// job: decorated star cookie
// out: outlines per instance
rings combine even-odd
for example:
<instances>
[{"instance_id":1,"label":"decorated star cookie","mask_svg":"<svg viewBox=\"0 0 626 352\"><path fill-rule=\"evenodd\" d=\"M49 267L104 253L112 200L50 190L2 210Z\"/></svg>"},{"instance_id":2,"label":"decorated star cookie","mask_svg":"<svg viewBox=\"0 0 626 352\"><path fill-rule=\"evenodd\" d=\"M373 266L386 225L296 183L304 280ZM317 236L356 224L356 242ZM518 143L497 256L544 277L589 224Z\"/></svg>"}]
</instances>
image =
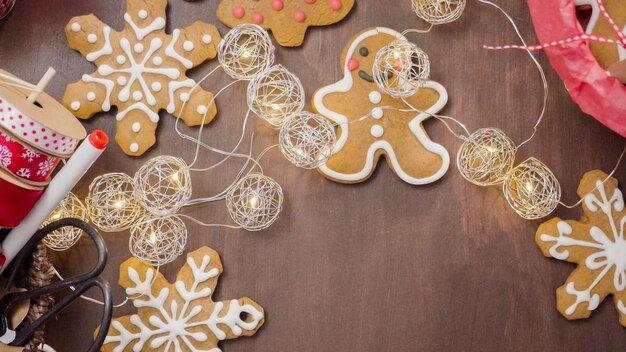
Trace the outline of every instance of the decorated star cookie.
<instances>
[{"instance_id":1,"label":"decorated star cookie","mask_svg":"<svg viewBox=\"0 0 626 352\"><path fill-rule=\"evenodd\" d=\"M209 123L216 114L215 104L207 105L214 96L200 87L190 90L197 82L186 77L184 72L217 55L216 47L222 38L214 26L199 21L184 29L174 29L171 35L165 33L167 0L127 0L127 11L124 16L125 26L121 32L116 32L92 15L72 18L66 28L66 34L71 48L75 49L98 67L96 72L83 75L81 80L68 86L63 99L63 104L78 117L86 119L101 111L109 111L113 104L117 107L117 128L116 141L126 154L136 156L141 155L155 143L155 132L159 118L158 112L163 109L172 114L180 115L184 122L191 126L201 124L206 113L205 123ZM187 102L182 112L183 102Z\"/></svg>"},{"instance_id":2,"label":"decorated star cookie","mask_svg":"<svg viewBox=\"0 0 626 352\"><path fill-rule=\"evenodd\" d=\"M554 218L541 225L537 231L535 240L545 256L576 263L577 267L569 277L564 285L557 289L557 309L569 320L588 318L591 314L609 294L613 295L614 303L618 311L621 325L626 326L626 240L625 236L626 218L623 195L619 189L617 179L609 178L605 184L601 182L608 176L602 171L597 170L585 173L577 192L583 199L584 217L579 221ZM589 194L596 186L596 190Z\"/></svg>"},{"instance_id":3,"label":"decorated star cookie","mask_svg":"<svg viewBox=\"0 0 626 352\"><path fill-rule=\"evenodd\" d=\"M348 15L354 4L355 0L222 0L217 10L217 16L222 22L231 28L241 23L253 23L271 31L280 45L289 47L298 46L302 44L308 26L321 26L328 25L338 22Z\"/></svg>"},{"instance_id":4,"label":"decorated star cookie","mask_svg":"<svg viewBox=\"0 0 626 352\"><path fill-rule=\"evenodd\" d=\"M605 69L611 71L621 72L621 68L625 63L619 64L617 63L626 59L626 49L619 45L608 44L600 42L589 42L590 49L600 65ZM600 10L597 0L575 0L576 6L591 8L591 16L585 30L587 33L597 35L604 38L618 39L609 22L603 15ZM603 0L602 3L609 14L618 27L623 29L626 34L626 3L622 0ZM626 84L626 74L622 77L616 77Z\"/></svg>"},{"instance_id":5,"label":"decorated star cookie","mask_svg":"<svg viewBox=\"0 0 626 352\"><path fill-rule=\"evenodd\" d=\"M427 184L436 181L444 175L449 165L449 156L445 148L431 141L421 123L430 116L424 113L409 113L383 107L408 108L403 101L380 92L372 76L372 70L374 59L378 50L392 41L401 38L401 34L388 28L369 28L354 36L344 50L341 61L344 73L343 79L336 83L319 89L314 95L312 101L314 110L338 125L338 139L330 160L318 170L329 179L344 183L356 183L369 179L381 156L385 157L389 165L402 180L413 185ZM429 80L416 94L406 99L414 108L431 113L438 113L447 102L447 92L441 84ZM369 114L365 120L356 121Z\"/></svg>"},{"instance_id":6,"label":"decorated star cookie","mask_svg":"<svg viewBox=\"0 0 626 352\"><path fill-rule=\"evenodd\" d=\"M152 267L134 258L128 260L121 265L119 284L126 289L127 295L133 299L133 304L138 310L137 314L117 318L113 320L103 347L101 351L162 351L166 352L193 351L219 352L218 342L227 339L254 335L264 322L264 311L258 304L248 298L217 302L213 302L211 298L223 268L218 253L207 247L203 247L188 254L187 262L178 273L175 284L171 284L158 272Z\"/></svg>"}]
</instances>

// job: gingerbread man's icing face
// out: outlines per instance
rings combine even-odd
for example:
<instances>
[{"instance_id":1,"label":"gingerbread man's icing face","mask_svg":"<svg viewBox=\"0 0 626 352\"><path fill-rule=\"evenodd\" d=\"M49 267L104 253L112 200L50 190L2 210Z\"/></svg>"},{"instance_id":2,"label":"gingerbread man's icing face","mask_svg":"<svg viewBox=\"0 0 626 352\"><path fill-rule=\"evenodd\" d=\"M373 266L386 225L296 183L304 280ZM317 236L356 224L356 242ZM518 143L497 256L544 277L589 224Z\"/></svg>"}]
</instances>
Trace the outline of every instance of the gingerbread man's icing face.
<instances>
[{"instance_id":1,"label":"gingerbread man's icing face","mask_svg":"<svg viewBox=\"0 0 626 352\"><path fill-rule=\"evenodd\" d=\"M400 33L386 28L371 28L358 33L350 42L344 50L341 63L343 68L344 76L342 80L332 85L321 88L313 96L313 106L316 111L338 125L338 141L328 162L318 170L327 178L344 183L354 183L361 182L369 178L381 156L385 156L388 164L401 179L408 183L416 185L434 182L444 175L449 165L449 156L444 147L431 141L421 123L431 116L425 113L401 112L397 109L409 109L406 103L380 92L372 77L372 69L375 56L380 48L401 37ZM447 101L447 93L443 85L429 80L416 94L405 100L415 108L430 113L435 113L441 110ZM370 114L367 118L360 120L363 116ZM396 109L384 109L391 106Z\"/></svg>"}]
</instances>

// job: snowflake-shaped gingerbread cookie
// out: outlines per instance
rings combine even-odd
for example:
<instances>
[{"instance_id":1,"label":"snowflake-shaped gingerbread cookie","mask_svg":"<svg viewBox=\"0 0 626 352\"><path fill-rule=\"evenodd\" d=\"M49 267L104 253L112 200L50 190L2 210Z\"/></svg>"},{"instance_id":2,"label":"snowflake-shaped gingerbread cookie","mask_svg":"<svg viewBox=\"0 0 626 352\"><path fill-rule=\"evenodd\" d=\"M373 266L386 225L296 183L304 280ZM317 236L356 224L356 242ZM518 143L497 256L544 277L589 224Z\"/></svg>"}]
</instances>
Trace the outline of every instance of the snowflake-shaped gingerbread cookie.
<instances>
[{"instance_id":1,"label":"snowflake-shaped gingerbread cookie","mask_svg":"<svg viewBox=\"0 0 626 352\"><path fill-rule=\"evenodd\" d=\"M185 123L190 126L209 123L217 112L215 104L207 105L214 95L198 87L191 91L196 82L185 75L186 71L217 55L216 48L221 39L218 30L213 26L201 21L182 29L174 29L171 35L165 33L167 0L127 0L127 11L124 16L125 26L121 32L114 31L93 15L82 16L71 19L66 28L66 34L71 48L75 49L98 67L95 73L83 75L81 80L67 87L63 100L64 105L80 118L87 119L101 111L109 111L112 105L117 107L117 126L116 141L127 155L140 156L156 142L155 135L160 110L164 109L171 114L179 114Z\"/></svg>"},{"instance_id":2,"label":"snowflake-shaped gingerbread cookie","mask_svg":"<svg viewBox=\"0 0 626 352\"><path fill-rule=\"evenodd\" d=\"M595 170L585 174L578 189L578 193L583 199L584 216L580 221L570 220L552 219L540 226L536 233L536 242L546 256L578 264L578 266L568 278L565 284L557 289L557 308L562 315L571 320L588 318L604 299L611 293L619 315L621 325L626 326L626 240L625 236L626 220L626 211L624 207L624 200L616 179L610 177L605 184L601 183L607 176L603 171Z\"/></svg>"},{"instance_id":3,"label":"snowflake-shaped gingerbread cookie","mask_svg":"<svg viewBox=\"0 0 626 352\"><path fill-rule=\"evenodd\" d=\"M186 263L178 273L176 282L171 284L158 272L152 267L134 258L128 260L121 265L119 283L127 291L139 313L114 319L109 330L102 351L152 351L175 352L187 351L200 352L219 352L218 342L227 339L232 339L242 336L252 336L264 324L264 310L257 304L248 298L218 302L213 302L211 298L219 276L223 270L218 253L207 247L203 247L188 254Z\"/></svg>"}]
</instances>

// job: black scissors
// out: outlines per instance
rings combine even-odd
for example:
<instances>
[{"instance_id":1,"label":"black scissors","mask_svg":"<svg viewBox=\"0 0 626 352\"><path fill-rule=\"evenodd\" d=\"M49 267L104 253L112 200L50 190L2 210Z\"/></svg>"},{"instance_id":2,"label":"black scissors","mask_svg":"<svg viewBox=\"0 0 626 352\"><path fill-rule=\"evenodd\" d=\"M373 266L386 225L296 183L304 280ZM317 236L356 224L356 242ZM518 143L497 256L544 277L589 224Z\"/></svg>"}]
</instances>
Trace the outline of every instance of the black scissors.
<instances>
[{"instance_id":1,"label":"black scissors","mask_svg":"<svg viewBox=\"0 0 626 352\"><path fill-rule=\"evenodd\" d=\"M92 287L98 287L103 293L104 305L100 328L96 337L88 349L89 352L98 352L102 346L110 325L112 316L112 303L110 287L107 281L99 277L105 267L107 259L107 249L104 241L98 232L92 227L80 219L66 218L52 223L37 231L11 264L8 270L9 274L5 292L13 285L22 266L26 264L36 245L48 234L62 227L70 226L82 229L92 239L96 246L98 254L97 262L91 271L71 278L64 279L36 289L20 292L7 292L0 300L0 341L7 345L22 346L28 341L30 335L49 319L59 313L86 291ZM38 319L25 328L13 330L17 327L11 327L7 315L11 308L19 302L43 295L66 291L65 295L52 307Z\"/></svg>"}]
</instances>

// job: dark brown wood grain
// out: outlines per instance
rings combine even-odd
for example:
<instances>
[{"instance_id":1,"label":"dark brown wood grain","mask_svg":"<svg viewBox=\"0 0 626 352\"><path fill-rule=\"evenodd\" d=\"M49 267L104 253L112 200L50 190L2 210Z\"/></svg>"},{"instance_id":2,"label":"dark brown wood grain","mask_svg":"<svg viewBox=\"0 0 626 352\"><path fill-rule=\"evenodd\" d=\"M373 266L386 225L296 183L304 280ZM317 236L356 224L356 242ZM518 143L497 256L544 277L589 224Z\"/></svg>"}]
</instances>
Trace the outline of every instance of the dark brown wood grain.
<instances>
[{"instance_id":1,"label":"dark brown wood grain","mask_svg":"<svg viewBox=\"0 0 626 352\"><path fill-rule=\"evenodd\" d=\"M249 296L262 305L267 313L266 324L256 336L223 343L224 351L625 351L626 330L620 326L612 300L606 300L588 321L569 322L555 310L555 292L575 266L543 257L533 240L539 221L524 221L509 208L499 187L480 188L467 183L453 166L441 181L417 188L404 183L382 162L368 183L347 186L328 181L315 172L295 168L275 149L261 160L267 174L279 181L285 192L285 209L280 219L268 230L256 233L198 226L189 222L188 250L207 245L220 252L225 270L215 297L221 299ZM427 35L410 34L410 38L427 51L432 60L432 77L447 87L451 100L444 112L462 119L470 130L490 126L502 128L518 143L528 137L539 113L542 94L539 75L526 53L518 51L491 52L481 49L482 44L517 43L513 30L496 10L469 0L464 17L452 24L436 27ZM50 65L59 71L48 91L59 99L67 85L95 68L67 45L63 29L72 16L93 13L116 29L123 27L124 0L19 0L12 14L0 23L0 67L35 83ZM518 161L534 155L549 165L561 181L565 202L575 203L577 185L584 172L598 167L610 172L625 141L582 112L573 103L542 52L538 58L546 69L551 92L546 116L534 140L520 150ZM351 14L336 26L310 28L302 48L277 48L277 60L300 77L308 93L340 79L339 55L347 40L356 32L368 26L388 26L399 30L427 26L410 11L410 0L359 0ZM101 173L116 171L132 174L147 158L166 153L190 159L193 155L191 145L178 139L173 130L174 119L162 112L157 145L141 158L129 158L113 144L75 190L83 198L92 179ZM78 302L47 325L46 340L59 351L79 351L86 347L98 322L100 307L88 302ZM204 141L227 150L236 143L245 111L245 84L238 84L218 99L218 118L205 130ZM214 17L218 0L170 1L168 30L203 20L217 25L223 35L228 30ZM104 276L111 282L116 303L126 296L117 283L119 264L128 258L128 233L104 234L109 250L109 264ZM230 161L212 172L193 174L194 196L217 194L228 184L241 165ZM69 252L54 255L55 266L64 274L76 273L93 260L94 249L85 241ZM526 40L536 42L525 1L498 0L517 22ZM224 202L186 208L185 213L207 222L230 223ZM425 124L432 139L446 146L454 159L460 143L435 120ZM254 149L257 153L277 141L277 133L256 120L246 133L256 132ZM101 114L84 124L89 131L98 128L114 134L114 112ZM215 92L229 81L221 72L202 85ZM182 258L161 269L172 280L183 262ZM580 210L559 208L554 215L578 219ZM215 65L213 61L194 70L190 76L200 77ZM200 164L209 165L220 158L204 153ZM117 316L135 311L131 305L114 310ZM616 173L619 179L626 182L626 164Z\"/></svg>"}]
</instances>

